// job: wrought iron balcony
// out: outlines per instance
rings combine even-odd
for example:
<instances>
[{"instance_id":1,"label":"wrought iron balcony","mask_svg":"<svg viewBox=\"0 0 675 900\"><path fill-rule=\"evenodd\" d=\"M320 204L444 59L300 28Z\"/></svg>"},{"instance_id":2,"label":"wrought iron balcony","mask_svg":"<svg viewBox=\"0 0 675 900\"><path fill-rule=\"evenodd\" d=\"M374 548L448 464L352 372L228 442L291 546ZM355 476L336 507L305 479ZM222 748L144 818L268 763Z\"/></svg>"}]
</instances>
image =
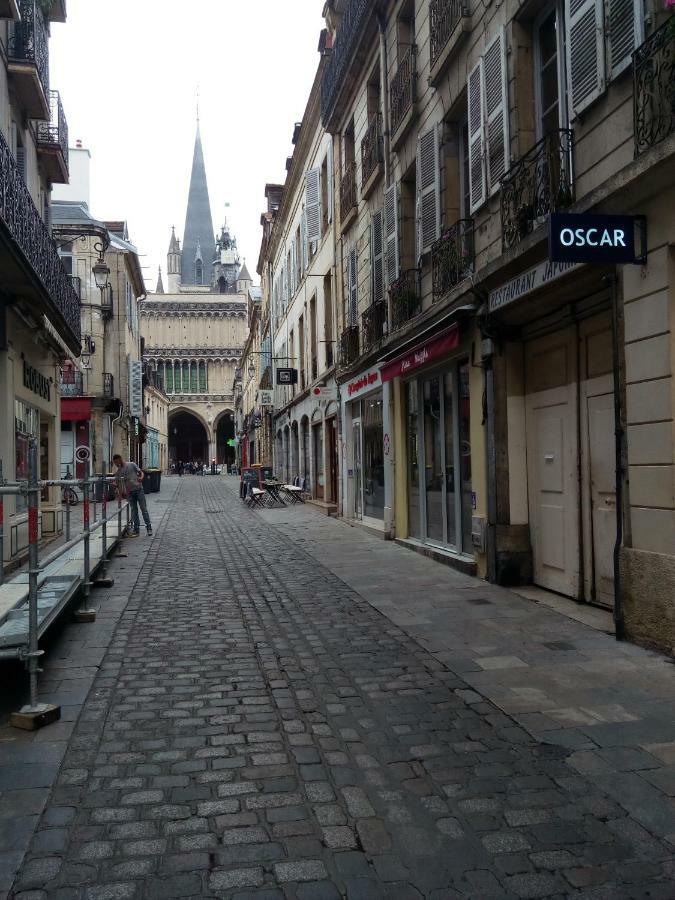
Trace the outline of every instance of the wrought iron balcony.
<instances>
[{"instance_id":1,"label":"wrought iron balcony","mask_svg":"<svg viewBox=\"0 0 675 900\"><path fill-rule=\"evenodd\" d=\"M376 171L383 161L383 144L381 115L378 113L371 118L368 128L361 144L362 189L364 189L370 179Z\"/></svg>"},{"instance_id":2,"label":"wrought iron balcony","mask_svg":"<svg viewBox=\"0 0 675 900\"><path fill-rule=\"evenodd\" d=\"M663 140L675 131L675 17L671 17L668 21L650 36L633 54L634 92L634 122L635 156L639 155Z\"/></svg>"},{"instance_id":3,"label":"wrought iron balcony","mask_svg":"<svg viewBox=\"0 0 675 900\"><path fill-rule=\"evenodd\" d=\"M340 210L341 222L343 225L350 216L351 213L357 209L357 190L356 167L356 162L354 161L347 165L345 172L341 180L340 187Z\"/></svg>"},{"instance_id":4,"label":"wrought iron balcony","mask_svg":"<svg viewBox=\"0 0 675 900\"><path fill-rule=\"evenodd\" d=\"M349 366L359 358L359 330L358 326L349 326L342 332L339 342L339 361L340 367L345 368Z\"/></svg>"},{"instance_id":5,"label":"wrought iron balcony","mask_svg":"<svg viewBox=\"0 0 675 900\"><path fill-rule=\"evenodd\" d=\"M416 63L416 48L412 45L404 55L390 86L390 107L391 129L392 135L396 135L404 122L408 114L412 109L415 97Z\"/></svg>"},{"instance_id":6,"label":"wrought iron balcony","mask_svg":"<svg viewBox=\"0 0 675 900\"><path fill-rule=\"evenodd\" d=\"M421 299L419 285L419 269L410 269L403 272L397 280L391 284L389 288L392 308L392 330L397 331L421 312Z\"/></svg>"},{"instance_id":7,"label":"wrought iron balcony","mask_svg":"<svg viewBox=\"0 0 675 900\"><path fill-rule=\"evenodd\" d=\"M11 257L12 262L3 263L4 290L21 295L34 307L44 312L70 347L78 352L81 344L80 301L70 277L65 270L49 231L34 204L24 179L18 169L12 152L0 131L0 258Z\"/></svg>"},{"instance_id":8,"label":"wrought iron balcony","mask_svg":"<svg viewBox=\"0 0 675 900\"><path fill-rule=\"evenodd\" d=\"M84 384L83 373L72 369L65 369L60 384L61 397L79 397L84 396Z\"/></svg>"},{"instance_id":9,"label":"wrought iron balcony","mask_svg":"<svg viewBox=\"0 0 675 900\"><path fill-rule=\"evenodd\" d=\"M59 92L50 90L50 116L48 121L38 123L37 140L38 151L42 154L49 179L54 183L68 183L69 175L68 134L68 127Z\"/></svg>"},{"instance_id":10,"label":"wrought iron balcony","mask_svg":"<svg viewBox=\"0 0 675 900\"><path fill-rule=\"evenodd\" d=\"M512 166L509 172L501 181L501 218L503 251L512 247L545 221L549 213L564 209L574 201L573 164L573 132L567 129L552 130Z\"/></svg>"},{"instance_id":11,"label":"wrought iron balcony","mask_svg":"<svg viewBox=\"0 0 675 900\"><path fill-rule=\"evenodd\" d=\"M110 399L114 398L114 376L110 373L103 373L103 395L106 399Z\"/></svg>"},{"instance_id":12,"label":"wrought iron balcony","mask_svg":"<svg viewBox=\"0 0 675 900\"><path fill-rule=\"evenodd\" d=\"M372 0L349 0L345 9L331 54L330 60L322 77L321 94L321 108L322 121L325 126L333 112L346 79L352 58L359 43L364 36L365 25L372 12Z\"/></svg>"},{"instance_id":13,"label":"wrought iron balcony","mask_svg":"<svg viewBox=\"0 0 675 900\"><path fill-rule=\"evenodd\" d=\"M12 24L8 50L8 70L14 81L17 95L21 104L25 106L29 117L41 120L49 118L49 58L47 26L38 0L21 0L20 5L21 21Z\"/></svg>"},{"instance_id":14,"label":"wrought iron balcony","mask_svg":"<svg viewBox=\"0 0 675 900\"><path fill-rule=\"evenodd\" d=\"M440 239L432 246L431 255L432 266L433 298L434 302L441 298L470 274L473 270L475 257L474 244L474 232L473 219L463 219L457 221L452 227L444 231Z\"/></svg>"},{"instance_id":15,"label":"wrought iron balcony","mask_svg":"<svg viewBox=\"0 0 675 900\"><path fill-rule=\"evenodd\" d=\"M362 315L363 350L366 352L378 346L386 336L387 330L387 305L383 300L370 305Z\"/></svg>"},{"instance_id":16,"label":"wrought iron balcony","mask_svg":"<svg viewBox=\"0 0 675 900\"><path fill-rule=\"evenodd\" d=\"M429 8L430 30L430 58L431 70L438 63L455 34L458 25L468 18L466 4L460 0L430 0Z\"/></svg>"}]
</instances>

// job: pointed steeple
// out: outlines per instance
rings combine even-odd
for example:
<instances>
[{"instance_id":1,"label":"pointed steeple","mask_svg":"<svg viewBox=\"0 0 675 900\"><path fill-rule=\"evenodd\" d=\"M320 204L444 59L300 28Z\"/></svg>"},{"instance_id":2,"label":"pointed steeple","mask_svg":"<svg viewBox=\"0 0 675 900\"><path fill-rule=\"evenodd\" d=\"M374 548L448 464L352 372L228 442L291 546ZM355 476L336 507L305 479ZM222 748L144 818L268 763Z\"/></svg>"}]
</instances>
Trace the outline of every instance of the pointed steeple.
<instances>
[{"instance_id":1,"label":"pointed steeple","mask_svg":"<svg viewBox=\"0 0 675 900\"><path fill-rule=\"evenodd\" d=\"M172 226L172 233L168 252L169 254L180 253L180 243L176 237L175 230L175 226Z\"/></svg>"},{"instance_id":2,"label":"pointed steeple","mask_svg":"<svg viewBox=\"0 0 675 900\"><path fill-rule=\"evenodd\" d=\"M181 266L181 285L197 285L202 283L211 284L210 266L215 254L214 232L211 213L203 152L199 126L197 122L197 128L183 242ZM202 259L207 261L206 271L203 272L203 281L197 281L197 270L196 263L198 246L200 246Z\"/></svg>"},{"instance_id":3,"label":"pointed steeple","mask_svg":"<svg viewBox=\"0 0 675 900\"><path fill-rule=\"evenodd\" d=\"M159 268L157 285L155 293L158 294L165 294L163 283L161 265Z\"/></svg>"},{"instance_id":4,"label":"pointed steeple","mask_svg":"<svg viewBox=\"0 0 675 900\"><path fill-rule=\"evenodd\" d=\"M243 264L238 276L238 280L242 282L251 282L252 284L252 279L247 268L245 258Z\"/></svg>"}]
</instances>

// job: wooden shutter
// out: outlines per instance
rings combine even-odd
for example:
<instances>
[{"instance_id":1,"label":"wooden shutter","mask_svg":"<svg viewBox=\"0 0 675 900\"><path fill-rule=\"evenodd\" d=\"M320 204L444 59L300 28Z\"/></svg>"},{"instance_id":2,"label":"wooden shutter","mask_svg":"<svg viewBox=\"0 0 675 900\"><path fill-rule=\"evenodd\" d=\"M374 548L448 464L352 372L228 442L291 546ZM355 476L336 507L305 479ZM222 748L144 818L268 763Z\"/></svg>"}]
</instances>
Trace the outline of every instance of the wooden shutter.
<instances>
[{"instance_id":1,"label":"wooden shutter","mask_svg":"<svg viewBox=\"0 0 675 900\"><path fill-rule=\"evenodd\" d=\"M332 222L333 218L334 190L334 180L333 167L334 163L333 150L333 138L329 134L329 142L327 156L327 202L328 206L327 215L328 224Z\"/></svg>"},{"instance_id":2,"label":"wooden shutter","mask_svg":"<svg viewBox=\"0 0 675 900\"><path fill-rule=\"evenodd\" d=\"M348 313L349 315L349 326L356 326L358 323L358 285L357 258L356 247L349 252L348 277L349 305Z\"/></svg>"},{"instance_id":3,"label":"wooden shutter","mask_svg":"<svg viewBox=\"0 0 675 900\"><path fill-rule=\"evenodd\" d=\"M489 195L499 190L500 180L509 168L509 115L507 65L505 32L501 29L486 49L483 60L483 72L487 154L487 182Z\"/></svg>"},{"instance_id":4,"label":"wooden shutter","mask_svg":"<svg viewBox=\"0 0 675 900\"><path fill-rule=\"evenodd\" d=\"M384 246L383 223L383 211L379 210L373 214L371 224L371 255L372 277L372 303L380 303L384 298Z\"/></svg>"},{"instance_id":5,"label":"wooden shutter","mask_svg":"<svg viewBox=\"0 0 675 900\"><path fill-rule=\"evenodd\" d=\"M308 171L306 175L306 204L307 226L307 239L309 243L319 242L321 235L321 175L320 168L313 168Z\"/></svg>"},{"instance_id":6,"label":"wooden shutter","mask_svg":"<svg viewBox=\"0 0 675 900\"><path fill-rule=\"evenodd\" d=\"M384 200L384 243L386 271L386 284L391 285L399 276L399 193L398 186L395 182L386 190Z\"/></svg>"},{"instance_id":7,"label":"wooden shutter","mask_svg":"<svg viewBox=\"0 0 675 900\"><path fill-rule=\"evenodd\" d=\"M631 64L633 51L643 42L643 35L644 18L643 9L643 0L608 0L606 38L607 36L607 66L609 77L613 78L617 76Z\"/></svg>"},{"instance_id":8,"label":"wooden shutter","mask_svg":"<svg viewBox=\"0 0 675 900\"><path fill-rule=\"evenodd\" d=\"M307 237L307 223L306 208L303 208L301 219L301 233L302 255L302 271L305 272L308 266L309 256L309 251Z\"/></svg>"},{"instance_id":9,"label":"wooden shutter","mask_svg":"<svg viewBox=\"0 0 675 900\"><path fill-rule=\"evenodd\" d=\"M440 237L440 182L439 149L439 131L437 127L433 128L418 138L417 157L417 215L418 237L418 257L430 250L432 245Z\"/></svg>"},{"instance_id":10,"label":"wooden shutter","mask_svg":"<svg viewBox=\"0 0 675 900\"><path fill-rule=\"evenodd\" d=\"M566 40L568 61L569 97L569 104L573 119L601 94L605 86L605 72L603 38L603 0L565 0L565 17L567 32Z\"/></svg>"},{"instance_id":11,"label":"wooden shutter","mask_svg":"<svg viewBox=\"0 0 675 900\"><path fill-rule=\"evenodd\" d=\"M481 58L468 77L467 88L469 139L470 212L473 214L486 200L486 169L484 149L483 82L483 59Z\"/></svg>"}]
</instances>

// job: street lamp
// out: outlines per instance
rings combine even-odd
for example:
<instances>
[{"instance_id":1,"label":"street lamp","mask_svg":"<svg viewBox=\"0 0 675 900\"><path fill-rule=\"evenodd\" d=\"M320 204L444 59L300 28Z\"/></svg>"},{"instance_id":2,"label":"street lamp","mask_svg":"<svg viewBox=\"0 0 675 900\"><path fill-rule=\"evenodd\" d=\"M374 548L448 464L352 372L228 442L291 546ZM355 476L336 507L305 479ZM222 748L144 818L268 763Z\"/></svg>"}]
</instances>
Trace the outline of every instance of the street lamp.
<instances>
[{"instance_id":1,"label":"street lamp","mask_svg":"<svg viewBox=\"0 0 675 900\"><path fill-rule=\"evenodd\" d=\"M256 372L256 367L254 362L249 363L248 372L250 378L253 378Z\"/></svg>"},{"instance_id":2,"label":"street lamp","mask_svg":"<svg viewBox=\"0 0 675 900\"><path fill-rule=\"evenodd\" d=\"M110 268L106 265L104 257L104 249L102 243L95 243L94 248L99 254L99 258L92 268L92 272L95 278L97 288L102 291L108 286L108 277L110 274Z\"/></svg>"}]
</instances>

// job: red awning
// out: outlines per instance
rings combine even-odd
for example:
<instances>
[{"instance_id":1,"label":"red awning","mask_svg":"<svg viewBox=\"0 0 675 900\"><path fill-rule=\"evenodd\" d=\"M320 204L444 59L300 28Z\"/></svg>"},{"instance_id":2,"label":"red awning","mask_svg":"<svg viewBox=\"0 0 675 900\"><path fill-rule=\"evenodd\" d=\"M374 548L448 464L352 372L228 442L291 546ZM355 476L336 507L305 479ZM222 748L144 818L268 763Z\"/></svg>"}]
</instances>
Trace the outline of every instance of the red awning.
<instances>
[{"instance_id":1,"label":"red awning","mask_svg":"<svg viewBox=\"0 0 675 900\"><path fill-rule=\"evenodd\" d=\"M90 398L62 398L61 403L61 421L89 421L91 417L92 401Z\"/></svg>"},{"instance_id":2,"label":"red awning","mask_svg":"<svg viewBox=\"0 0 675 900\"><path fill-rule=\"evenodd\" d=\"M404 376L418 368L442 357L459 346L459 325L455 324L447 330L382 367L381 376L383 382L387 382L398 376Z\"/></svg>"}]
</instances>

